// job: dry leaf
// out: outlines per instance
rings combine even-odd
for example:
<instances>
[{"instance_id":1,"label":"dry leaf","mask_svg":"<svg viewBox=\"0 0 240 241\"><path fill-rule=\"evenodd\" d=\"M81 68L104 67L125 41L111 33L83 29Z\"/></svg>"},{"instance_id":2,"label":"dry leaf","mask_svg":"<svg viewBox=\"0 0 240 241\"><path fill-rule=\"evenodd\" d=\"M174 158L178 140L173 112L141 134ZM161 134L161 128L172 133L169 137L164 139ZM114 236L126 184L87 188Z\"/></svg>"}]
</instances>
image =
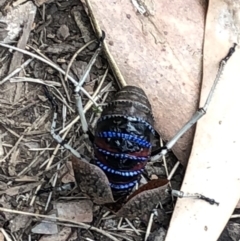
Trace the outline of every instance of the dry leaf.
<instances>
[{"instance_id":1,"label":"dry leaf","mask_svg":"<svg viewBox=\"0 0 240 241\"><path fill-rule=\"evenodd\" d=\"M94 201L95 203L100 204L110 203L114 202L111 189L109 185L109 182L105 174L101 169L96 166L86 162L80 160L74 157L72 157L72 163L76 181L82 192L84 193Z\"/></svg>"},{"instance_id":2,"label":"dry leaf","mask_svg":"<svg viewBox=\"0 0 240 241\"><path fill-rule=\"evenodd\" d=\"M240 97L240 70L239 66L240 58L240 51L239 47L240 31L239 27L240 21L240 1L218 0L210 0L208 10L205 33L204 48L204 60L203 83L200 103L203 105L215 78L220 60L225 57L234 42L238 43L238 46L225 67L220 80L215 91L206 116L198 122L191 154L181 190L185 192L195 193L199 193L214 199L221 204L218 206L213 206L201 200L186 199L179 199L176 204L175 208L167 235L166 241L175 241L177 232L179 240L191 241L193 240L198 241L202 240L207 241L217 240L230 217L240 197L240 180L239 176L240 164L238 157L240 148L240 116L235 111L239 109Z\"/></svg>"},{"instance_id":3,"label":"dry leaf","mask_svg":"<svg viewBox=\"0 0 240 241\"><path fill-rule=\"evenodd\" d=\"M58 217L70 220L75 220L75 222L92 222L93 217L92 202L88 200L78 200L80 201L72 202L66 202L68 203L58 202L54 204L54 205L57 210Z\"/></svg>"},{"instance_id":4,"label":"dry leaf","mask_svg":"<svg viewBox=\"0 0 240 241\"><path fill-rule=\"evenodd\" d=\"M11 220L9 224L9 228L13 234L13 232L15 232L19 231L21 229L28 227L32 220L32 218L31 216L23 215L14 215L16 216L12 219ZM28 207L30 208L23 208L25 209L21 211L23 211L33 213L34 211L33 207Z\"/></svg>"},{"instance_id":5,"label":"dry leaf","mask_svg":"<svg viewBox=\"0 0 240 241\"><path fill-rule=\"evenodd\" d=\"M59 175L62 176L61 182L64 183L66 183L75 182L74 175L73 167L72 166L72 162L68 161L67 161L63 169L60 170Z\"/></svg>"},{"instance_id":6,"label":"dry leaf","mask_svg":"<svg viewBox=\"0 0 240 241\"><path fill-rule=\"evenodd\" d=\"M131 218L138 217L142 220L147 221L150 215L154 208L156 208L157 204L160 202L164 202L169 196L168 192L166 192L167 186L169 184L165 184L165 185L160 187L149 190L144 191L130 199L116 214L117 216Z\"/></svg>"},{"instance_id":7,"label":"dry leaf","mask_svg":"<svg viewBox=\"0 0 240 241\"><path fill-rule=\"evenodd\" d=\"M0 191L0 195L3 194L9 195L10 196L14 196L20 194L25 193L30 191L39 185L43 184L41 183L43 182L34 182L36 183L32 183L19 186L12 187L7 189L8 190Z\"/></svg>"},{"instance_id":8,"label":"dry leaf","mask_svg":"<svg viewBox=\"0 0 240 241\"><path fill-rule=\"evenodd\" d=\"M150 180L149 182L142 186L130 195L127 200L128 201L137 195L145 191L150 190L164 186L170 182L166 179L156 179L154 180Z\"/></svg>"},{"instance_id":9,"label":"dry leaf","mask_svg":"<svg viewBox=\"0 0 240 241\"><path fill-rule=\"evenodd\" d=\"M68 240L69 237L71 233L71 228L69 227L64 227L58 234L50 235L44 235L38 240L41 241L64 241Z\"/></svg>"},{"instance_id":10,"label":"dry leaf","mask_svg":"<svg viewBox=\"0 0 240 241\"><path fill-rule=\"evenodd\" d=\"M32 228L31 230L33 233L42 234L46 234L48 235L53 234L57 234L58 232L58 227L56 223L52 222L45 222L43 221L41 222ZM50 214L52 215L48 215L51 217L56 217L56 214ZM50 219L45 219L48 220Z\"/></svg>"}]
</instances>

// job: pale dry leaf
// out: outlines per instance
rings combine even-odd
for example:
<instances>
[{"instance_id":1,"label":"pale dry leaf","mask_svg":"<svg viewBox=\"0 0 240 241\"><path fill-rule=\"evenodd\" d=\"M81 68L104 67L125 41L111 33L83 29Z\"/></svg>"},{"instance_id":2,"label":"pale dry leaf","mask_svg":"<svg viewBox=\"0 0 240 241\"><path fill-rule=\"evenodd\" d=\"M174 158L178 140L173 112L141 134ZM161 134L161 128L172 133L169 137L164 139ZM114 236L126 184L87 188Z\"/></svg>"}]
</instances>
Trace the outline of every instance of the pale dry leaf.
<instances>
[{"instance_id":1,"label":"pale dry leaf","mask_svg":"<svg viewBox=\"0 0 240 241\"><path fill-rule=\"evenodd\" d=\"M64 24L62 25L61 25L57 31L57 37L62 40L64 40L70 35L68 26Z\"/></svg>"},{"instance_id":2,"label":"pale dry leaf","mask_svg":"<svg viewBox=\"0 0 240 241\"><path fill-rule=\"evenodd\" d=\"M167 235L166 241L171 241L176 240L176 232L178 235L178 239L188 241L193 240L198 241L202 240L207 241L217 240L229 219L240 197L240 181L239 177L240 163L238 159L240 146L240 115L235 113L239 109L240 97L240 70L239 66L240 58L240 34L239 27L240 5L240 1L216 0L210 0L209 3L206 22L204 46L204 62L203 81L201 93L200 104L202 105L205 101L215 78L221 59L225 57L232 46L236 43L238 44L235 51L232 56L228 61L225 67L215 91L207 112L207 115L198 122L191 154L181 190L192 193L200 193L214 199L221 204L218 206L209 204L201 200L186 199L179 199L176 204L175 208Z\"/></svg>"},{"instance_id":3,"label":"pale dry leaf","mask_svg":"<svg viewBox=\"0 0 240 241\"><path fill-rule=\"evenodd\" d=\"M30 142L25 142L24 144L27 148L31 149L34 148L32 149L36 148L40 148L40 144L36 142L34 142L28 141Z\"/></svg>"},{"instance_id":4,"label":"pale dry leaf","mask_svg":"<svg viewBox=\"0 0 240 241\"><path fill-rule=\"evenodd\" d=\"M89 28L86 24L85 21L82 20L82 17L80 11L80 9L77 5L72 11L73 16L76 23L82 35L83 39L85 43L89 42L91 39L91 33L89 32Z\"/></svg>"},{"instance_id":5,"label":"pale dry leaf","mask_svg":"<svg viewBox=\"0 0 240 241\"><path fill-rule=\"evenodd\" d=\"M31 230L33 233L42 234L50 235L53 234L57 234L58 232L58 227L56 223L52 222L45 222L43 221L34 226ZM51 217L56 217L56 213L55 215L54 213L49 215ZM47 218L46 220L48 220Z\"/></svg>"},{"instance_id":6,"label":"pale dry leaf","mask_svg":"<svg viewBox=\"0 0 240 241\"><path fill-rule=\"evenodd\" d=\"M11 220L9 224L9 226L8 226L12 233L15 232L19 231L19 230L28 227L32 220L32 218L31 216L23 215L17 215L12 219ZM32 207L28 207L30 208L24 208L22 211L33 213L34 212L34 208Z\"/></svg>"},{"instance_id":7,"label":"pale dry leaf","mask_svg":"<svg viewBox=\"0 0 240 241\"><path fill-rule=\"evenodd\" d=\"M74 220L77 222L92 222L93 216L93 212L92 207L93 209L93 203L89 200L78 200L80 201L72 202L66 202L68 203L58 202L54 204L54 205L57 210L58 217L70 220Z\"/></svg>"},{"instance_id":8,"label":"pale dry leaf","mask_svg":"<svg viewBox=\"0 0 240 241\"><path fill-rule=\"evenodd\" d=\"M59 233L58 234L50 235L44 235L38 240L41 241L51 241L55 240L60 241L64 241L68 240L69 236L71 233L71 228L69 227L63 227Z\"/></svg>"},{"instance_id":9,"label":"pale dry leaf","mask_svg":"<svg viewBox=\"0 0 240 241\"><path fill-rule=\"evenodd\" d=\"M11 209L12 207L12 206L10 202L10 198L7 196L6 195L2 195L0 199L0 203L1 207L8 209ZM4 216L5 220L8 220L6 221L13 219L15 215L13 214L8 212L4 212Z\"/></svg>"},{"instance_id":10,"label":"pale dry leaf","mask_svg":"<svg viewBox=\"0 0 240 241\"><path fill-rule=\"evenodd\" d=\"M74 173L72 165L72 162L68 161L67 161L65 166L63 166L65 167L61 169L59 173L59 176L62 176L61 182L64 183L66 183L75 182Z\"/></svg>"},{"instance_id":11,"label":"pale dry leaf","mask_svg":"<svg viewBox=\"0 0 240 241\"><path fill-rule=\"evenodd\" d=\"M0 191L0 195L3 194L10 195L8 196L13 196L27 192L31 191L33 189L39 185L43 183L41 182L34 182L36 183L31 183L23 185L13 187L9 188L8 189L4 191Z\"/></svg>"}]
</instances>

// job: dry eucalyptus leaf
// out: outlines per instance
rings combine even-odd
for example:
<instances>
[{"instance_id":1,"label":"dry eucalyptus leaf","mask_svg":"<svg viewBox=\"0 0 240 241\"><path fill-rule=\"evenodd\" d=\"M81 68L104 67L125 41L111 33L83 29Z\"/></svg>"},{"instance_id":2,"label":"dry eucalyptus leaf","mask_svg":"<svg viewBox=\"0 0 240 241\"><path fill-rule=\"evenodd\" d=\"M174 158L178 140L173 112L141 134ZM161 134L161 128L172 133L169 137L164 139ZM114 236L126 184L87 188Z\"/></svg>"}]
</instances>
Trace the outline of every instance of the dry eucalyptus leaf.
<instances>
[{"instance_id":1,"label":"dry eucalyptus leaf","mask_svg":"<svg viewBox=\"0 0 240 241\"><path fill-rule=\"evenodd\" d=\"M86 162L80 160L74 157L72 157L72 162L75 178L78 185L82 192L92 199L95 203L100 204L110 203L114 202L111 189L109 185L109 182L105 174L101 169L96 166Z\"/></svg>"},{"instance_id":2,"label":"dry eucalyptus leaf","mask_svg":"<svg viewBox=\"0 0 240 241\"><path fill-rule=\"evenodd\" d=\"M209 3L206 23L204 45L204 62L203 81L201 93L200 104L204 103L215 78L219 63L227 54L230 48L237 44L235 51L227 63L216 88L206 116L199 121L197 125L193 146L187 169L181 189L183 191L192 193L197 192L214 199L221 204L218 206L209 204L200 200L186 199L178 199L175 208L167 235L166 241L175 241L177 233L178 240L191 241L208 241L217 240L233 212L240 197L240 163L238 158L240 147L240 116L238 114L240 99L240 70L239 66L240 60L240 17L240 2L227 0L210 0Z\"/></svg>"},{"instance_id":3,"label":"dry eucalyptus leaf","mask_svg":"<svg viewBox=\"0 0 240 241\"><path fill-rule=\"evenodd\" d=\"M169 181L166 179L154 179L156 180L151 180L147 183L142 186L130 195L127 200L128 201L137 195L145 191L154 189L167 185ZM156 204L157 206L157 203Z\"/></svg>"},{"instance_id":4,"label":"dry eucalyptus leaf","mask_svg":"<svg viewBox=\"0 0 240 241\"><path fill-rule=\"evenodd\" d=\"M31 216L23 215L15 215L15 217L10 221L9 226L8 226L12 233L19 231L21 229L23 229L27 227L31 223L32 219L32 217ZM34 208L32 207L28 207L30 208L24 208L22 211L33 213L34 212Z\"/></svg>"},{"instance_id":5,"label":"dry eucalyptus leaf","mask_svg":"<svg viewBox=\"0 0 240 241\"><path fill-rule=\"evenodd\" d=\"M58 217L70 220L74 220L77 222L92 222L93 217L92 202L89 200L79 200L79 201L63 203L64 202L58 202L54 204L54 205L57 210Z\"/></svg>"},{"instance_id":6,"label":"dry eucalyptus leaf","mask_svg":"<svg viewBox=\"0 0 240 241\"><path fill-rule=\"evenodd\" d=\"M61 25L57 31L57 37L62 40L64 40L70 35L68 26L64 24L62 25Z\"/></svg>"},{"instance_id":7,"label":"dry eucalyptus leaf","mask_svg":"<svg viewBox=\"0 0 240 241\"><path fill-rule=\"evenodd\" d=\"M227 226L227 228L229 235L232 239L234 241L239 241L240 239L240 224L238 223L233 222L229 222Z\"/></svg>"},{"instance_id":8,"label":"dry eucalyptus leaf","mask_svg":"<svg viewBox=\"0 0 240 241\"><path fill-rule=\"evenodd\" d=\"M113 67L115 74L120 80L124 79L130 85L135 85L142 88L146 93L152 105L155 118L155 125L156 129L162 136L163 140L170 140L176 133L192 116L198 107L199 95L202 73L202 51L204 24L206 8L206 2L201 0L157 1L146 0L142 6L146 11L144 15L140 14L130 0L125 2L108 0L102 1L82 0L86 5L87 10L98 35L104 30L106 34L106 38L105 45L108 59ZM183 136L173 148L174 152L182 163L186 164L190 153L194 130L192 129Z\"/></svg>"},{"instance_id":9,"label":"dry eucalyptus leaf","mask_svg":"<svg viewBox=\"0 0 240 241\"><path fill-rule=\"evenodd\" d=\"M43 182L34 182L36 183L31 183L23 185L13 187L6 189L8 190L0 191L0 195L5 194L10 196L14 196L20 194L25 193L30 191L39 185L43 184L41 183Z\"/></svg>"},{"instance_id":10,"label":"dry eucalyptus leaf","mask_svg":"<svg viewBox=\"0 0 240 241\"><path fill-rule=\"evenodd\" d=\"M31 229L31 232L38 234L48 234L46 235L57 234L58 232L58 228L57 224L53 222L49 222L49 219L46 219L44 220L48 222L46 222L42 221L36 225ZM48 216L52 217L56 217L56 215L57 214L53 213Z\"/></svg>"},{"instance_id":11,"label":"dry eucalyptus leaf","mask_svg":"<svg viewBox=\"0 0 240 241\"><path fill-rule=\"evenodd\" d=\"M160 202L164 202L169 196L170 195L166 192L167 186L169 184L165 184L165 185L149 190L144 191L135 196L128 201L116 214L117 216L122 217L133 218L138 217L147 222L148 219L150 215L154 208L156 208L157 204Z\"/></svg>"},{"instance_id":12,"label":"dry eucalyptus leaf","mask_svg":"<svg viewBox=\"0 0 240 241\"><path fill-rule=\"evenodd\" d=\"M73 167L72 168L72 163L71 161L67 161L64 167L64 168L61 169L59 173L60 176L62 176L61 182L64 183L68 183L73 182L75 181Z\"/></svg>"},{"instance_id":13,"label":"dry eucalyptus leaf","mask_svg":"<svg viewBox=\"0 0 240 241\"><path fill-rule=\"evenodd\" d=\"M63 227L59 233L51 235L44 235L38 240L41 241L64 241L68 240L71 233L71 228L69 227Z\"/></svg>"}]
</instances>

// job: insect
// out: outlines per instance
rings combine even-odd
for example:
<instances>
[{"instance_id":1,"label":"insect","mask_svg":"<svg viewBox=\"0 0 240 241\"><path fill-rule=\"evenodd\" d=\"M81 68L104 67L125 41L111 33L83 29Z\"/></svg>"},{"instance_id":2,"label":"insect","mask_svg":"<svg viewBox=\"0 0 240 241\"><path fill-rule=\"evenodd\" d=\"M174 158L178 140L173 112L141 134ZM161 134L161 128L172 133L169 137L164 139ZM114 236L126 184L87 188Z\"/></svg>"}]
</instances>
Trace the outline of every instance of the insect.
<instances>
[{"instance_id":1,"label":"insect","mask_svg":"<svg viewBox=\"0 0 240 241\"><path fill-rule=\"evenodd\" d=\"M95 164L101 168L107 176L114 194L127 193L137 184L147 162L149 161L152 147L152 141L154 136L153 119L151 107L147 97L141 88L132 86L126 86L117 93L114 100L108 103L104 109L96 127L94 144Z\"/></svg>"},{"instance_id":2,"label":"insect","mask_svg":"<svg viewBox=\"0 0 240 241\"><path fill-rule=\"evenodd\" d=\"M132 86L126 86L117 93L114 100L108 103L98 121L95 133L94 144L94 156L95 154L94 164L100 168L105 174L109 180L109 184L115 196L127 195L139 181L141 175L147 162L149 161L152 147L152 142L154 134L154 128L152 110L148 98L142 89ZM199 108L193 116L166 145L162 148L160 152L152 158L154 160L159 159L168 152L183 134L203 116L206 112L214 91L224 67L229 59L235 51L236 44L229 49L228 55L220 61L218 72L207 99L203 107ZM80 112L81 100L79 92L84 81L98 55L101 50L104 37L104 33L102 37L99 41L99 45L87 68L80 81L71 80L76 88L74 88L76 103L82 125L83 131L87 133L88 129L84 115ZM86 158L79 153L61 139L59 135L55 133L57 114L57 106L47 91L46 94L55 108L51 131L53 138L60 144L73 153L77 158Z\"/></svg>"}]
</instances>

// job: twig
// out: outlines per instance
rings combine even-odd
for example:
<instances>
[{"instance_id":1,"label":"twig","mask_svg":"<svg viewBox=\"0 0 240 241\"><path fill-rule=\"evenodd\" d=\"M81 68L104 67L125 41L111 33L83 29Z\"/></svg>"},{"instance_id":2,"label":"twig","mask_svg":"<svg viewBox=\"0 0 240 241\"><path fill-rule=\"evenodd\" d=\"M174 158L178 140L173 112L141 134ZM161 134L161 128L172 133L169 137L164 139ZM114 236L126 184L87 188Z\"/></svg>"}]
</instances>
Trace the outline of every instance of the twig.
<instances>
[{"instance_id":1,"label":"twig","mask_svg":"<svg viewBox=\"0 0 240 241\"><path fill-rule=\"evenodd\" d=\"M12 83L24 82L28 82L42 84L49 86L61 87L61 84L59 82L53 81L44 80L32 78L24 77L14 77L16 78L11 78L10 81Z\"/></svg>"},{"instance_id":2,"label":"twig","mask_svg":"<svg viewBox=\"0 0 240 241\"><path fill-rule=\"evenodd\" d=\"M43 53L42 54L40 50L36 49L33 47L29 45L28 46L29 48L33 50L45 59L54 64L54 62L45 55ZM68 101L71 102L71 99L67 89L65 81L64 82L63 78L61 73L60 76L59 76L63 86L65 92L67 97Z\"/></svg>"},{"instance_id":3,"label":"twig","mask_svg":"<svg viewBox=\"0 0 240 241\"><path fill-rule=\"evenodd\" d=\"M6 241L13 241L7 233L3 228L0 228L0 230L6 239Z\"/></svg>"},{"instance_id":4,"label":"twig","mask_svg":"<svg viewBox=\"0 0 240 241\"><path fill-rule=\"evenodd\" d=\"M32 58L30 59L29 59L22 64L19 68L17 68L13 71L1 81L0 80L0 85L1 85L7 81L18 73L22 70L27 66L28 66L28 64L34 59Z\"/></svg>"},{"instance_id":5,"label":"twig","mask_svg":"<svg viewBox=\"0 0 240 241\"><path fill-rule=\"evenodd\" d=\"M145 236L144 241L148 241L147 240L150 234L152 226L154 214L154 212L151 212L151 213L148 224Z\"/></svg>"},{"instance_id":6,"label":"twig","mask_svg":"<svg viewBox=\"0 0 240 241\"><path fill-rule=\"evenodd\" d=\"M66 94L67 99L70 104L71 100L68 89L67 88L66 83L64 79L62 74L59 75L59 76L63 86L64 90Z\"/></svg>"},{"instance_id":7,"label":"twig","mask_svg":"<svg viewBox=\"0 0 240 241\"><path fill-rule=\"evenodd\" d=\"M181 162L177 161L170 173L167 178L169 181L173 178L172 177L176 171L180 164L180 163Z\"/></svg>"},{"instance_id":8,"label":"twig","mask_svg":"<svg viewBox=\"0 0 240 241\"><path fill-rule=\"evenodd\" d=\"M57 171L56 171L52 185L53 189L56 185L58 176L58 171L60 168L60 162L57 167ZM47 210L52 197L53 192L52 190L49 194L45 207L45 213Z\"/></svg>"},{"instance_id":9,"label":"twig","mask_svg":"<svg viewBox=\"0 0 240 241\"><path fill-rule=\"evenodd\" d=\"M85 229L86 229L90 230L95 231L109 238L114 241L120 241L114 237L106 232L106 231L97 228L87 224L78 222L71 220L63 218L56 217L50 216L34 213L25 212L21 211L8 209L6 208L1 208L0 206L0 211L2 212L6 212L16 214L29 216L33 217L37 217L46 219L55 220L53 221L57 220L61 222L66 222L78 225L78 227Z\"/></svg>"},{"instance_id":10,"label":"twig","mask_svg":"<svg viewBox=\"0 0 240 241\"><path fill-rule=\"evenodd\" d=\"M140 236L140 233L138 231L133 225L126 217L125 219L130 227L131 227L136 234Z\"/></svg>"},{"instance_id":11,"label":"twig","mask_svg":"<svg viewBox=\"0 0 240 241\"><path fill-rule=\"evenodd\" d=\"M6 44L0 42L0 46L15 50L27 55L28 55L41 61L49 65L60 72L61 73L65 75L66 72L54 63L50 62L43 58L37 55L25 50ZM94 100L88 93L84 88L80 87L80 89L94 104L94 105L98 106L98 105ZM74 78L69 75L68 74L68 78L73 84L77 85L78 83Z\"/></svg>"},{"instance_id":12,"label":"twig","mask_svg":"<svg viewBox=\"0 0 240 241\"><path fill-rule=\"evenodd\" d=\"M21 176L26 174L30 169L33 165L36 165L40 157L45 153L45 149L43 149L43 150L31 163L20 172L17 176ZM52 143L51 143L45 148L49 148L50 147Z\"/></svg>"},{"instance_id":13,"label":"twig","mask_svg":"<svg viewBox=\"0 0 240 241\"><path fill-rule=\"evenodd\" d=\"M67 67L67 68L64 79L66 81L68 77L69 72L74 60L75 60L79 53L80 53L91 44L95 42L96 42L96 40L92 40L90 41L83 46L79 49L78 49L74 55L72 57Z\"/></svg>"},{"instance_id":14,"label":"twig","mask_svg":"<svg viewBox=\"0 0 240 241\"><path fill-rule=\"evenodd\" d=\"M231 215L230 219L240 218L240 214L234 214L232 215Z\"/></svg>"},{"instance_id":15,"label":"twig","mask_svg":"<svg viewBox=\"0 0 240 241\"><path fill-rule=\"evenodd\" d=\"M102 85L104 82L106 78L108 72L108 68L107 68L99 84L92 97L96 100L98 100L99 96L98 98L97 96L100 91L100 90L99 86L103 86ZM79 121L80 117L81 116L77 116L74 120L59 132L59 134L61 134L68 130L69 129L76 123ZM84 108L84 113L91 108L92 104L90 101L88 101Z\"/></svg>"},{"instance_id":16,"label":"twig","mask_svg":"<svg viewBox=\"0 0 240 241\"><path fill-rule=\"evenodd\" d=\"M15 149L21 141L23 139L23 135L21 135L15 144L10 150L3 158L3 159L0 160L0 162L2 162L6 160L11 154Z\"/></svg>"}]
</instances>

